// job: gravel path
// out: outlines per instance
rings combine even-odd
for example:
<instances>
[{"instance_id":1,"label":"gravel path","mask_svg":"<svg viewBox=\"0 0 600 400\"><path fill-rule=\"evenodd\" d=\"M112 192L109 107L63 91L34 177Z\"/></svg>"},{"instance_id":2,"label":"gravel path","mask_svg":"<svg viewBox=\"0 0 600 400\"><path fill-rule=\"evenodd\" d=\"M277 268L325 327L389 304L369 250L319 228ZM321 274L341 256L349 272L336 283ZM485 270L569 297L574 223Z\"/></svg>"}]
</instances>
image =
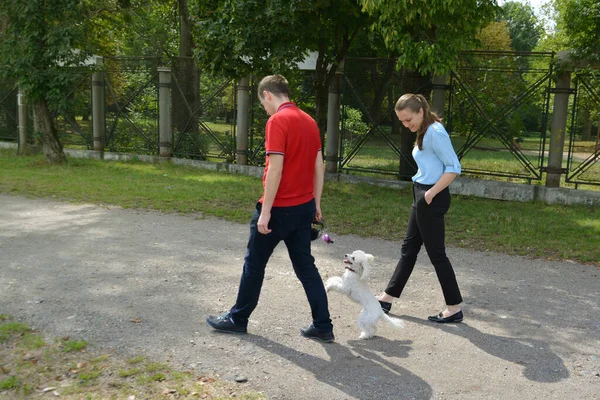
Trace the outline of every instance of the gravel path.
<instances>
[{"instance_id":1,"label":"gravel path","mask_svg":"<svg viewBox=\"0 0 600 400\"><path fill-rule=\"evenodd\" d=\"M204 373L216 373L229 380L241 375L249 379L239 390L258 390L275 399L600 399L600 269L571 262L553 262L452 248L448 250L465 298L465 323L449 326L428 323L425 317L442 309L441 292L428 257L422 255L401 300L396 301L391 312L407 321L405 330L395 330L381 322L376 339L360 341L356 320L360 307L337 293L330 294L330 305L337 341L329 345L300 338L299 328L309 323L310 315L305 296L290 267L284 245L280 245L271 259L259 305L251 319L248 336L235 336L213 332L204 322L205 315L224 311L234 303L249 226L200 216L183 216L0 195L0 312L13 315L53 336L81 337L96 346L126 356L142 354ZM342 255L359 248L376 256L371 286L374 291L382 290L399 256L399 242L333 235L336 243L315 242L314 253L323 277L343 274Z\"/></svg>"}]
</instances>

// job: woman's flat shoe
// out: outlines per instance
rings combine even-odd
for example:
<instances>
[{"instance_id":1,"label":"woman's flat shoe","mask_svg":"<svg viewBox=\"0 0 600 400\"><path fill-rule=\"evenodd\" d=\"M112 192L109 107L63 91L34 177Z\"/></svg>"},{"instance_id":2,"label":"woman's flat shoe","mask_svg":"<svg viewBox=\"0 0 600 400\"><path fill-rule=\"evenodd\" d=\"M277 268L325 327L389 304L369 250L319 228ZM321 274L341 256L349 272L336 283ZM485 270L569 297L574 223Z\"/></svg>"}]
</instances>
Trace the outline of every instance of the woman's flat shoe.
<instances>
[{"instance_id":1,"label":"woman's flat shoe","mask_svg":"<svg viewBox=\"0 0 600 400\"><path fill-rule=\"evenodd\" d=\"M381 307L384 313L387 314L390 312L392 305L392 303L391 302L387 302L379 301Z\"/></svg>"},{"instance_id":2,"label":"woman's flat shoe","mask_svg":"<svg viewBox=\"0 0 600 400\"><path fill-rule=\"evenodd\" d=\"M463 319L463 314L462 310L460 311L447 317L443 317L443 313L441 311L438 315L434 316L429 316L428 319L430 321L440 323L450 323L461 322Z\"/></svg>"}]
</instances>

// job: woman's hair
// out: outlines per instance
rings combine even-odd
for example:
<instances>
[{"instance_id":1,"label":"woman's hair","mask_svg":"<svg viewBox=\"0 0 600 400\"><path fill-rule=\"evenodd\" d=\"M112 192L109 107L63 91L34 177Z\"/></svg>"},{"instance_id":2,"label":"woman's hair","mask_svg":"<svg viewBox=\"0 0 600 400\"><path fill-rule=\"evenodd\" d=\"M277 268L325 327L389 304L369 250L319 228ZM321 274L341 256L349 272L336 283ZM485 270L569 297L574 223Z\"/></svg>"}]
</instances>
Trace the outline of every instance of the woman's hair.
<instances>
[{"instance_id":1,"label":"woman's hair","mask_svg":"<svg viewBox=\"0 0 600 400\"><path fill-rule=\"evenodd\" d=\"M263 98L263 90L271 93L278 97L285 96L289 99L290 95L289 90L289 86L288 82L284 76L280 75L270 75L263 78L260 82L258 86L258 92L259 98Z\"/></svg>"},{"instance_id":2,"label":"woman's hair","mask_svg":"<svg viewBox=\"0 0 600 400\"><path fill-rule=\"evenodd\" d=\"M416 143L419 149L422 150L423 138L428 127L435 122L441 122L441 118L436 115L431 109L430 106L425 97L419 94L413 94L409 93L401 96L398 100L395 106L395 111L401 111L407 108L413 112L418 113L420 109L423 109L423 119L422 124L417 133Z\"/></svg>"}]
</instances>

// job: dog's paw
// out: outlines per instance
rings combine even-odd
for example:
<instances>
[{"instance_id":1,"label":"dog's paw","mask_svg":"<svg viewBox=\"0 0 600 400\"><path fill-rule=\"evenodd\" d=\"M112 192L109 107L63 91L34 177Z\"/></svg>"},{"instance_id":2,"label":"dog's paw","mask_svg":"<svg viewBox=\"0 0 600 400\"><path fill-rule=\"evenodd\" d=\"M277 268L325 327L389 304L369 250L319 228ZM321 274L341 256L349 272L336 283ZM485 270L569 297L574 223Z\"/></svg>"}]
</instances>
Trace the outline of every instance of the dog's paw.
<instances>
[{"instance_id":1,"label":"dog's paw","mask_svg":"<svg viewBox=\"0 0 600 400\"><path fill-rule=\"evenodd\" d=\"M359 339L364 340L372 338L375 335L371 335L367 333L363 332L362 332L359 337Z\"/></svg>"}]
</instances>

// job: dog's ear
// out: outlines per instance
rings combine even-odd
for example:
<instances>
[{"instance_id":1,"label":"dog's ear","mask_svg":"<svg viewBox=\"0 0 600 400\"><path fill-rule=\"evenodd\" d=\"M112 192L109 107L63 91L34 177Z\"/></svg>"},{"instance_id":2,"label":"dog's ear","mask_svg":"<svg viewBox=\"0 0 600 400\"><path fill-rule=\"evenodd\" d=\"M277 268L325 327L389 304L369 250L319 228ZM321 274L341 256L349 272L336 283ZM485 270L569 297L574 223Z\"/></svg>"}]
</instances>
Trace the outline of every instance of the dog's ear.
<instances>
[{"instance_id":1,"label":"dog's ear","mask_svg":"<svg viewBox=\"0 0 600 400\"><path fill-rule=\"evenodd\" d=\"M371 264L374 260L374 256L370 254L366 254L367 261L368 260Z\"/></svg>"}]
</instances>

